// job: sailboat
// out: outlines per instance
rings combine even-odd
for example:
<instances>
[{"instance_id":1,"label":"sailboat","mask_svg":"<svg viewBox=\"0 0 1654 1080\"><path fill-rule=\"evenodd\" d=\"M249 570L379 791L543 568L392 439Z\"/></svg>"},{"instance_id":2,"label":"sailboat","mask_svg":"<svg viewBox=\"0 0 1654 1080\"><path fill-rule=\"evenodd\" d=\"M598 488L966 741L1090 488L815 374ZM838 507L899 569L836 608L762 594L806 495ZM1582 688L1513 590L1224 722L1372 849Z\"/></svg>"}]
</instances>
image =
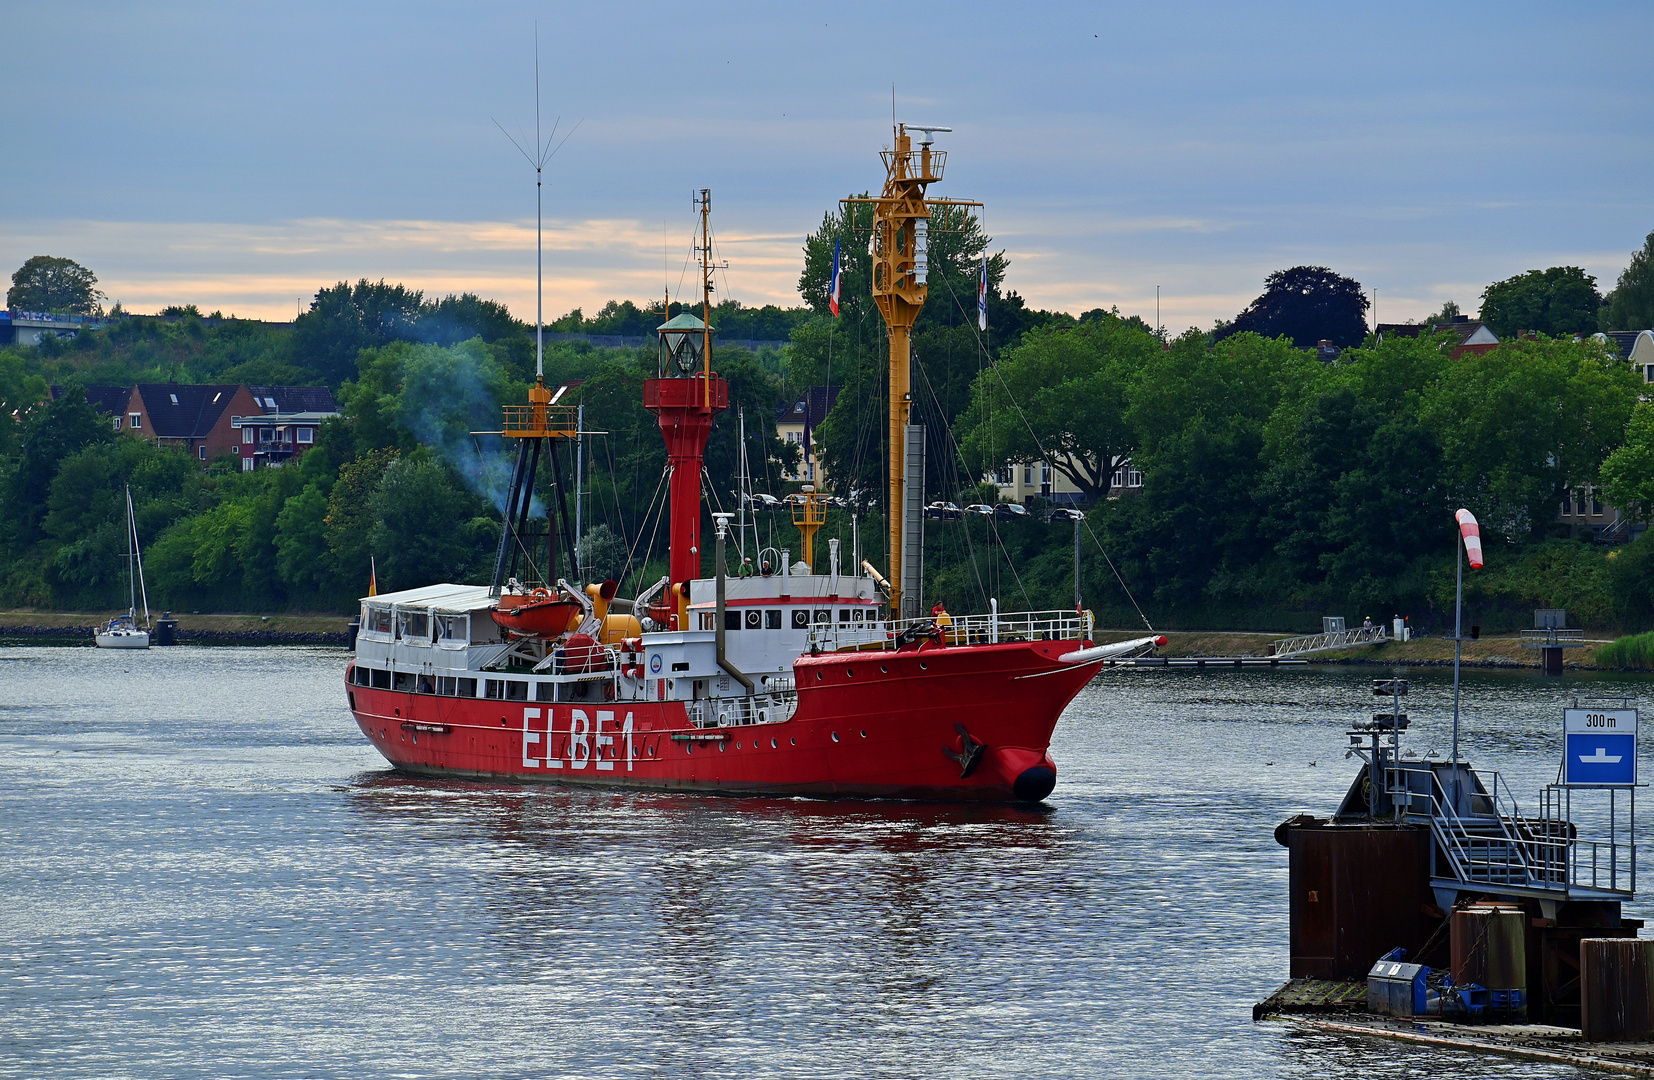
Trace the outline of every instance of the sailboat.
<instances>
[{"instance_id":1,"label":"sailboat","mask_svg":"<svg viewBox=\"0 0 1654 1080\"><path fill-rule=\"evenodd\" d=\"M125 492L127 519L129 598L129 610L127 614L114 617L96 630L95 641L96 647L114 649L147 649L150 645L150 615L147 603L147 590L143 581L141 555L139 546L129 485ZM137 605L141 593L144 616L143 627L139 628L137 620Z\"/></svg>"}]
</instances>

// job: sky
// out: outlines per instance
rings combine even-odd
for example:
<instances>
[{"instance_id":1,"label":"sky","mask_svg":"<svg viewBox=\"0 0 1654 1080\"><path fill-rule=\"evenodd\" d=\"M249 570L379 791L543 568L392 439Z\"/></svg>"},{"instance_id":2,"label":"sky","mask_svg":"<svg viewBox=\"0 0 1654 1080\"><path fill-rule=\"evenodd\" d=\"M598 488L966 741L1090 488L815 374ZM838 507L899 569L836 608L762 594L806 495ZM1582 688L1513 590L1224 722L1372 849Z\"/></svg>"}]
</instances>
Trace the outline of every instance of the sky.
<instances>
[{"instance_id":1,"label":"sky","mask_svg":"<svg viewBox=\"0 0 1654 1080\"><path fill-rule=\"evenodd\" d=\"M471 290L534 318L534 170L500 129L534 140L536 25L543 127L560 141L544 187L545 317L614 300L689 295L693 190L711 188L723 294L749 304L795 305L803 239L842 196L880 187L893 107L900 121L949 126L947 175L932 193L984 201L984 228L1011 260L1006 284L1038 307L1076 312L1111 305L1153 321L1158 286L1162 323L1174 332L1236 315L1275 269L1324 264L1374 290L1380 320L1423 319L1448 299L1473 312L1487 283L1549 265L1582 265L1605 292L1654 226L1654 72L1643 55L1654 34L1654 4L1265 3L771 4L84 3L0 1L0 103L0 275L37 253L70 257L94 269L107 296L140 313L181 302L249 317L285 319L336 280L387 279L436 295Z\"/></svg>"}]
</instances>

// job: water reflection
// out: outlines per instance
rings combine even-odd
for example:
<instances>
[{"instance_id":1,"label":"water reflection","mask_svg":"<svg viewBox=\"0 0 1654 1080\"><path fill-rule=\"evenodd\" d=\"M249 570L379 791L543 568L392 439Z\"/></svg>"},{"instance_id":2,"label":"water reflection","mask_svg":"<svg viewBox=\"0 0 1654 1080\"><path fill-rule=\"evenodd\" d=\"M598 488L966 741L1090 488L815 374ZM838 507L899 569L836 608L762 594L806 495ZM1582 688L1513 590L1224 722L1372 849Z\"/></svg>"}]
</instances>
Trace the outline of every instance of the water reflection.
<instances>
[{"instance_id":1,"label":"water reflection","mask_svg":"<svg viewBox=\"0 0 1654 1080\"><path fill-rule=\"evenodd\" d=\"M1250 1023L1250 1005L1279 984L1286 969L1285 858L1270 830L1293 812L1326 812L1349 784L1342 726L1371 709L1370 667L1226 672L1117 672L1085 689L1056 735L1061 777L1049 809L744 799L421 780L394 775L359 737L342 706L336 649L158 650L138 659L83 649L0 649L0 918L9 948L0 961L0 1076L760 1076L1387 1077L1558 1076L1558 1069ZM1523 797L1554 775L1562 704L1574 693L1643 692L1648 680L1467 674L1464 742L1480 763L1498 765ZM1451 673L1414 671L1412 746L1445 749Z\"/></svg>"}]
</instances>

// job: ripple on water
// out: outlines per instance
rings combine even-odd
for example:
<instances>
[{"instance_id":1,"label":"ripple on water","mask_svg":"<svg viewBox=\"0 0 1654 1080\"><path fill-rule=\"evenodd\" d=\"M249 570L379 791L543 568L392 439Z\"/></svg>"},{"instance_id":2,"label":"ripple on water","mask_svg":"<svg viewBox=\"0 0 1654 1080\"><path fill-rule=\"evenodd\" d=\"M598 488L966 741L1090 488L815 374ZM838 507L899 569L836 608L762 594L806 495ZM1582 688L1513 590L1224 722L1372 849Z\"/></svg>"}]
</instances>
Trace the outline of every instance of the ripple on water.
<instances>
[{"instance_id":1,"label":"ripple on water","mask_svg":"<svg viewBox=\"0 0 1654 1080\"><path fill-rule=\"evenodd\" d=\"M1057 733L1060 783L1047 809L744 799L510 787L398 777L359 739L342 703L342 652L329 649L157 649L137 658L52 647L0 649L8 700L0 711L0 930L0 1076L746 1076L1401 1077L1559 1076L1558 1069L1250 1023L1250 1006L1285 977L1285 862L1270 832L1286 815L1329 809L1349 782L1341 726L1368 708L1370 670L1112 672L1083 692ZM1640 693L1645 681L1474 674L1465 682L1465 744L1504 767L1519 791L1535 789L1555 763L1559 704L1574 691ZM1414 672L1413 746L1445 746L1448 674Z\"/></svg>"}]
</instances>

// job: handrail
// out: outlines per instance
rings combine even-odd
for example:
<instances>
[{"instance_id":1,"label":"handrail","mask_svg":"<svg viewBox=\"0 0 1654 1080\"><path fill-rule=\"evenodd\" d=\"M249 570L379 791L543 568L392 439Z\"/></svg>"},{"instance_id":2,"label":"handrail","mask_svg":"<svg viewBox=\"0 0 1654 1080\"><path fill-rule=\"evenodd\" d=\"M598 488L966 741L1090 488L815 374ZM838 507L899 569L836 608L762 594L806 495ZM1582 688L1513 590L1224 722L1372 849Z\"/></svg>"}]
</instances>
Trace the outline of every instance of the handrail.
<instances>
[{"instance_id":1,"label":"handrail","mask_svg":"<svg viewBox=\"0 0 1654 1080\"><path fill-rule=\"evenodd\" d=\"M973 615L944 615L888 621L881 624L840 624L827 621L812 624L810 631L811 648L832 651L838 648L841 635L849 640L849 648L894 649L912 641L927 638L940 640L948 644L966 645L1042 640L1068 640L1089 639L1092 629L1092 615L1068 609Z\"/></svg>"},{"instance_id":2,"label":"handrail","mask_svg":"<svg viewBox=\"0 0 1654 1080\"><path fill-rule=\"evenodd\" d=\"M1386 793L1407 817L1428 817L1433 840L1447 859L1454 878L1467 884L1512 886L1540 890L1564 890L1577 887L1629 895L1635 888L1635 844L1631 842L1627 859L1622 862L1618 840L1580 839L1571 820L1560 813L1560 797L1555 785L1545 788L1538 818L1522 817L1518 803L1500 774L1463 768L1464 774L1477 780L1477 790L1467 793L1472 812L1464 816L1447 794L1436 769L1386 767ZM1430 791L1416 791L1404 778L1428 774ZM1474 812L1479 799L1489 812ZM1427 804L1424 812L1414 806L1419 799Z\"/></svg>"}]
</instances>

